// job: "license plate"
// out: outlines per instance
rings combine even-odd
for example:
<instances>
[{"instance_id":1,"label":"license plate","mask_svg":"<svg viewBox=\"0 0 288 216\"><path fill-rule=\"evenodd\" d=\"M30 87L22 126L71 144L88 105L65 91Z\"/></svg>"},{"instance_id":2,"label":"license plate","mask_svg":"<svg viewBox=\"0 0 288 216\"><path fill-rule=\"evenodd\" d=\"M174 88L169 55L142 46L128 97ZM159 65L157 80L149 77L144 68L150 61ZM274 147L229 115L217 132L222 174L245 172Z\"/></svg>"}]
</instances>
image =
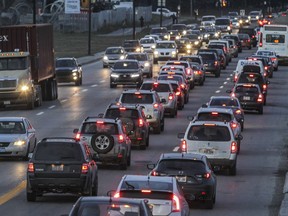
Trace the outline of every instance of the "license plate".
<instances>
[{"instance_id":1,"label":"license plate","mask_svg":"<svg viewBox=\"0 0 288 216\"><path fill-rule=\"evenodd\" d=\"M243 100L250 100L250 97L248 96L243 96Z\"/></svg>"},{"instance_id":2,"label":"license plate","mask_svg":"<svg viewBox=\"0 0 288 216\"><path fill-rule=\"evenodd\" d=\"M179 182L186 182L186 176L176 176L176 178L178 181Z\"/></svg>"},{"instance_id":3,"label":"license plate","mask_svg":"<svg viewBox=\"0 0 288 216\"><path fill-rule=\"evenodd\" d=\"M214 150L212 149L199 149L200 154L201 153L208 154L214 154Z\"/></svg>"},{"instance_id":4,"label":"license plate","mask_svg":"<svg viewBox=\"0 0 288 216\"><path fill-rule=\"evenodd\" d=\"M4 105L10 105L10 101L4 101Z\"/></svg>"},{"instance_id":5,"label":"license plate","mask_svg":"<svg viewBox=\"0 0 288 216\"><path fill-rule=\"evenodd\" d=\"M60 172L63 171L64 165L56 165L52 164L52 171L56 171Z\"/></svg>"},{"instance_id":6,"label":"license plate","mask_svg":"<svg viewBox=\"0 0 288 216\"><path fill-rule=\"evenodd\" d=\"M123 75L123 77L127 77L127 75Z\"/></svg>"},{"instance_id":7,"label":"license plate","mask_svg":"<svg viewBox=\"0 0 288 216\"><path fill-rule=\"evenodd\" d=\"M5 148L0 148L0 152L5 152L6 151Z\"/></svg>"}]
</instances>

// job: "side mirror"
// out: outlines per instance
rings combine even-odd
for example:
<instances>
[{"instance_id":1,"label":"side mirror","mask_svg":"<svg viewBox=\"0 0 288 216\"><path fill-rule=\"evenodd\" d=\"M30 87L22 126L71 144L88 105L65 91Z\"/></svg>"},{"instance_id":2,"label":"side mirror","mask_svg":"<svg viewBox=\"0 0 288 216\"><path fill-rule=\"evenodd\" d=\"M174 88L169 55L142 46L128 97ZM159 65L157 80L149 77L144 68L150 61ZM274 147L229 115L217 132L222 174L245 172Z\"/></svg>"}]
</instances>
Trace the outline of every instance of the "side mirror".
<instances>
[{"instance_id":1,"label":"side mirror","mask_svg":"<svg viewBox=\"0 0 288 216\"><path fill-rule=\"evenodd\" d=\"M79 129L73 129L73 133L75 134L78 133Z\"/></svg>"},{"instance_id":2,"label":"side mirror","mask_svg":"<svg viewBox=\"0 0 288 216\"><path fill-rule=\"evenodd\" d=\"M232 93L232 90L226 90L226 93Z\"/></svg>"},{"instance_id":3,"label":"side mirror","mask_svg":"<svg viewBox=\"0 0 288 216\"><path fill-rule=\"evenodd\" d=\"M192 120L196 117L192 116L187 116L187 119L190 121L194 121Z\"/></svg>"},{"instance_id":4,"label":"side mirror","mask_svg":"<svg viewBox=\"0 0 288 216\"><path fill-rule=\"evenodd\" d=\"M275 56L278 58L281 56L277 55Z\"/></svg>"},{"instance_id":5,"label":"side mirror","mask_svg":"<svg viewBox=\"0 0 288 216\"><path fill-rule=\"evenodd\" d=\"M103 115L105 114L102 113L98 114L99 119L100 118L103 118L105 116Z\"/></svg>"},{"instance_id":6,"label":"side mirror","mask_svg":"<svg viewBox=\"0 0 288 216\"><path fill-rule=\"evenodd\" d=\"M242 140L243 138L244 137L240 134L235 138L238 140Z\"/></svg>"},{"instance_id":7,"label":"side mirror","mask_svg":"<svg viewBox=\"0 0 288 216\"><path fill-rule=\"evenodd\" d=\"M160 102L162 103L166 103L166 99L165 98L161 98Z\"/></svg>"},{"instance_id":8,"label":"side mirror","mask_svg":"<svg viewBox=\"0 0 288 216\"><path fill-rule=\"evenodd\" d=\"M201 108L202 107L203 108L207 108L209 106L206 104L202 104Z\"/></svg>"},{"instance_id":9,"label":"side mirror","mask_svg":"<svg viewBox=\"0 0 288 216\"><path fill-rule=\"evenodd\" d=\"M185 135L185 133L178 133L177 137L180 139L183 139Z\"/></svg>"},{"instance_id":10,"label":"side mirror","mask_svg":"<svg viewBox=\"0 0 288 216\"><path fill-rule=\"evenodd\" d=\"M157 166L154 164L147 164L146 167L147 165L147 169L152 170Z\"/></svg>"}]
</instances>

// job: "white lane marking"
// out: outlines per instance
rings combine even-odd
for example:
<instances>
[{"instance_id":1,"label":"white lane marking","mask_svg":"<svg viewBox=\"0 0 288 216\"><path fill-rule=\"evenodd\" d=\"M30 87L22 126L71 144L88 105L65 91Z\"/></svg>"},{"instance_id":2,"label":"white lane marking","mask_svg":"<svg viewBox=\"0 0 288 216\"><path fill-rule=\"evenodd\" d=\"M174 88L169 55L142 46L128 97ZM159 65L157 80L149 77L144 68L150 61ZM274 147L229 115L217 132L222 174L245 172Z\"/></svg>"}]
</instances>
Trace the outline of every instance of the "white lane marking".
<instances>
[{"instance_id":1,"label":"white lane marking","mask_svg":"<svg viewBox=\"0 0 288 216\"><path fill-rule=\"evenodd\" d=\"M69 99L64 99L59 102L65 102Z\"/></svg>"},{"instance_id":2,"label":"white lane marking","mask_svg":"<svg viewBox=\"0 0 288 216\"><path fill-rule=\"evenodd\" d=\"M40 115L44 114L44 112L38 112L40 113L35 114L39 116Z\"/></svg>"},{"instance_id":3,"label":"white lane marking","mask_svg":"<svg viewBox=\"0 0 288 216\"><path fill-rule=\"evenodd\" d=\"M57 106L53 105L49 107L48 108L48 109L52 109L56 107Z\"/></svg>"},{"instance_id":4,"label":"white lane marking","mask_svg":"<svg viewBox=\"0 0 288 216\"><path fill-rule=\"evenodd\" d=\"M106 82L106 80L101 80L100 83L102 83Z\"/></svg>"},{"instance_id":5,"label":"white lane marking","mask_svg":"<svg viewBox=\"0 0 288 216\"><path fill-rule=\"evenodd\" d=\"M173 152L177 152L179 149L179 147L175 147L173 150Z\"/></svg>"},{"instance_id":6,"label":"white lane marking","mask_svg":"<svg viewBox=\"0 0 288 216\"><path fill-rule=\"evenodd\" d=\"M230 80L229 76L227 79L226 77L226 80Z\"/></svg>"},{"instance_id":7,"label":"white lane marking","mask_svg":"<svg viewBox=\"0 0 288 216\"><path fill-rule=\"evenodd\" d=\"M221 89L225 86L221 86L219 88Z\"/></svg>"},{"instance_id":8,"label":"white lane marking","mask_svg":"<svg viewBox=\"0 0 288 216\"><path fill-rule=\"evenodd\" d=\"M92 87L97 87L99 85L95 84L93 85L90 86Z\"/></svg>"},{"instance_id":9,"label":"white lane marking","mask_svg":"<svg viewBox=\"0 0 288 216\"><path fill-rule=\"evenodd\" d=\"M222 83L225 85L228 83L226 82Z\"/></svg>"},{"instance_id":10,"label":"white lane marking","mask_svg":"<svg viewBox=\"0 0 288 216\"><path fill-rule=\"evenodd\" d=\"M82 92L84 92L88 91L88 89L83 89Z\"/></svg>"},{"instance_id":11,"label":"white lane marking","mask_svg":"<svg viewBox=\"0 0 288 216\"><path fill-rule=\"evenodd\" d=\"M216 91L214 92L216 93L220 93L222 91L218 90Z\"/></svg>"}]
</instances>

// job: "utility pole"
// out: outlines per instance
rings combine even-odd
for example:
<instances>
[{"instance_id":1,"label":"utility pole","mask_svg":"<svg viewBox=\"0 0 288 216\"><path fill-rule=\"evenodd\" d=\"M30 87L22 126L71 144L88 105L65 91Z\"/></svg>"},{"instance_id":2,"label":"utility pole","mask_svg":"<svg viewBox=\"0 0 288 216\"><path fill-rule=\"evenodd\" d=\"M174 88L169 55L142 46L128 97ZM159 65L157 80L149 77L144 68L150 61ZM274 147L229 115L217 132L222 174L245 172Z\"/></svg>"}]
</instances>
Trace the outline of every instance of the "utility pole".
<instances>
[{"instance_id":1,"label":"utility pole","mask_svg":"<svg viewBox=\"0 0 288 216\"><path fill-rule=\"evenodd\" d=\"M89 0L89 4L88 15L88 55L91 55L91 9L92 3L91 5L91 0Z\"/></svg>"},{"instance_id":2,"label":"utility pole","mask_svg":"<svg viewBox=\"0 0 288 216\"><path fill-rule=\"evenodd\" d=\"M163 0L160 0L160 27L162 27L162 20L163 14L162 10L163 6Z\"/></svg>"},{"instance_id":3,"label":"utility pole","mask_svg":"<svg viewBox=\"0 0 288 216\"><path fill-rule=\"evenodd\" d=\"M33 24L36 24L36 0L33 0Z\"/></svg>"},{"instance_id":4,"label":"utility pole","mask_svg":"<svg viewBox=\"0 0 288 216\"><path fill-rule=\"evenodd\" d=\"M136 8L135 1L137 0L133 0L133 40L135 40L136 36L136 25L135 18Z\"/></svg>"}]
</instances>

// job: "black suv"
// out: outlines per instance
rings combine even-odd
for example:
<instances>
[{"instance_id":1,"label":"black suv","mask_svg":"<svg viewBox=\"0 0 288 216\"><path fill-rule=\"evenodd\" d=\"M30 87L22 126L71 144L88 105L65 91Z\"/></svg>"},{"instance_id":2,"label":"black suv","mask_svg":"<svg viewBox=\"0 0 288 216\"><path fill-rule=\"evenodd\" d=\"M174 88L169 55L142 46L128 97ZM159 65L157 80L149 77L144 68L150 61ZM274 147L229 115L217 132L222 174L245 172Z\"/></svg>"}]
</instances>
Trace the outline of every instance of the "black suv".
<instances>
[{"instance_id":1,"label":"black suv","mask_svg":"<svg viewBox=\"0 0 288 216\"><path fill-rule=\"evenodd\" d=\"M120 166L120 168L126 170L131 163L131 141L127 135L123 123L118 119L108 119L97 117L87 117L82 123L79 129L74 129L74 134L76 134L76 140L79 140L80 143L88 146L97 164L112 165Z\"/></svg>"},{"instance_id":2,"label":"black suv","mask_svg":"<svg viewBox=\"0 0 288 216\"><path fill-rule=\"evenodd\" d=\"M122 45L124 48L126 52L143 52L143 48L139 40L124 40L123 45Z\"/></svg>"},{"instance_id":3,"label":"black suv","mask_svg":"<svg viewBox=\"0 0 288 216\"><path fill-rule=\"evenodd\" d=\"M217 55L213 52L207 52L202 51L197 55L200 55L202 58L204 63L205 71L206 72L210 72L216 76L214 77L220 77L221 69L221 64Z\"/></svg>"},{"instance_id":4,"label":"black suv","mask_svg":"<svg viewBox=\"0 0 288 216\"><path fill-rule=\"evenodd\" d=\"M126 106L114 104L110 104L107 108L103 116L105 118L117 119L117 118L121 120L123 125L124 125L126 132L130 139L133 146L138 146L142 149L147 149L145 148L149 146L149 124L146 119L143 109L143 107L138 105L126 105ZM102 115L101 113L100 116Z\"/></svg>"},{"instance_id":5,"label":"black suv","mask_svg":"<svg viewBox=\"0 0 288 216\"><path fill-rule=\"evenodd\" d=\"M44 193L73 193L92 196L97 195L98 187L98 171L97 166L93 159L89 149L87 145L83 145L72 138L62 138L53 137L42 139L37 145L31 158L28 164L27 175L27 185L26 189L27 201L36 201L37 196L41 196Z\"/></svg>"},{"instance_id":6,"label":"black suv","mask_svg":"<svg viewBox=\"0 0 288 216\"><path fill-rule=\"evenodd\" d=\"M76 86L82 85L82 69L81 64L78 63L76 58L72 58L66 57L68 58L57 58L56 61L56 78L58 83L65 83L74 82Z\"/></svg>"},{"instance_id":7,"label":"black suv","mask_svg":"<svg viewBox=\"0 0 288 216\"><path fill-rule=\"evenodd\" d=\"M166 153L161 155L159 160L158 160L157 164L148 164L147 167L148 169L152 170L149 175L156 176L175 176L178 182L184 193L184 195L188 203L191 204L195 200L203 200L207 206L207 208L212 208L216 200L216 191L217 181L216 176L212 170L211 166L206 156L198 154L190 153Z\"/></svg>"},{"instance_id":8,"label":"black suv","mask_svg":"<svg viewBox=\"0 0 288 216\"><path fill-rule=\"evenodd\" d=\"M257 45L257 39L255 29L250 27L243 27L245 28L240 28L238 32L238 34L247 34L249 35L251 40L251 45L252 43L253 47L256 47Z\"/></svg>"}]
</instances>

